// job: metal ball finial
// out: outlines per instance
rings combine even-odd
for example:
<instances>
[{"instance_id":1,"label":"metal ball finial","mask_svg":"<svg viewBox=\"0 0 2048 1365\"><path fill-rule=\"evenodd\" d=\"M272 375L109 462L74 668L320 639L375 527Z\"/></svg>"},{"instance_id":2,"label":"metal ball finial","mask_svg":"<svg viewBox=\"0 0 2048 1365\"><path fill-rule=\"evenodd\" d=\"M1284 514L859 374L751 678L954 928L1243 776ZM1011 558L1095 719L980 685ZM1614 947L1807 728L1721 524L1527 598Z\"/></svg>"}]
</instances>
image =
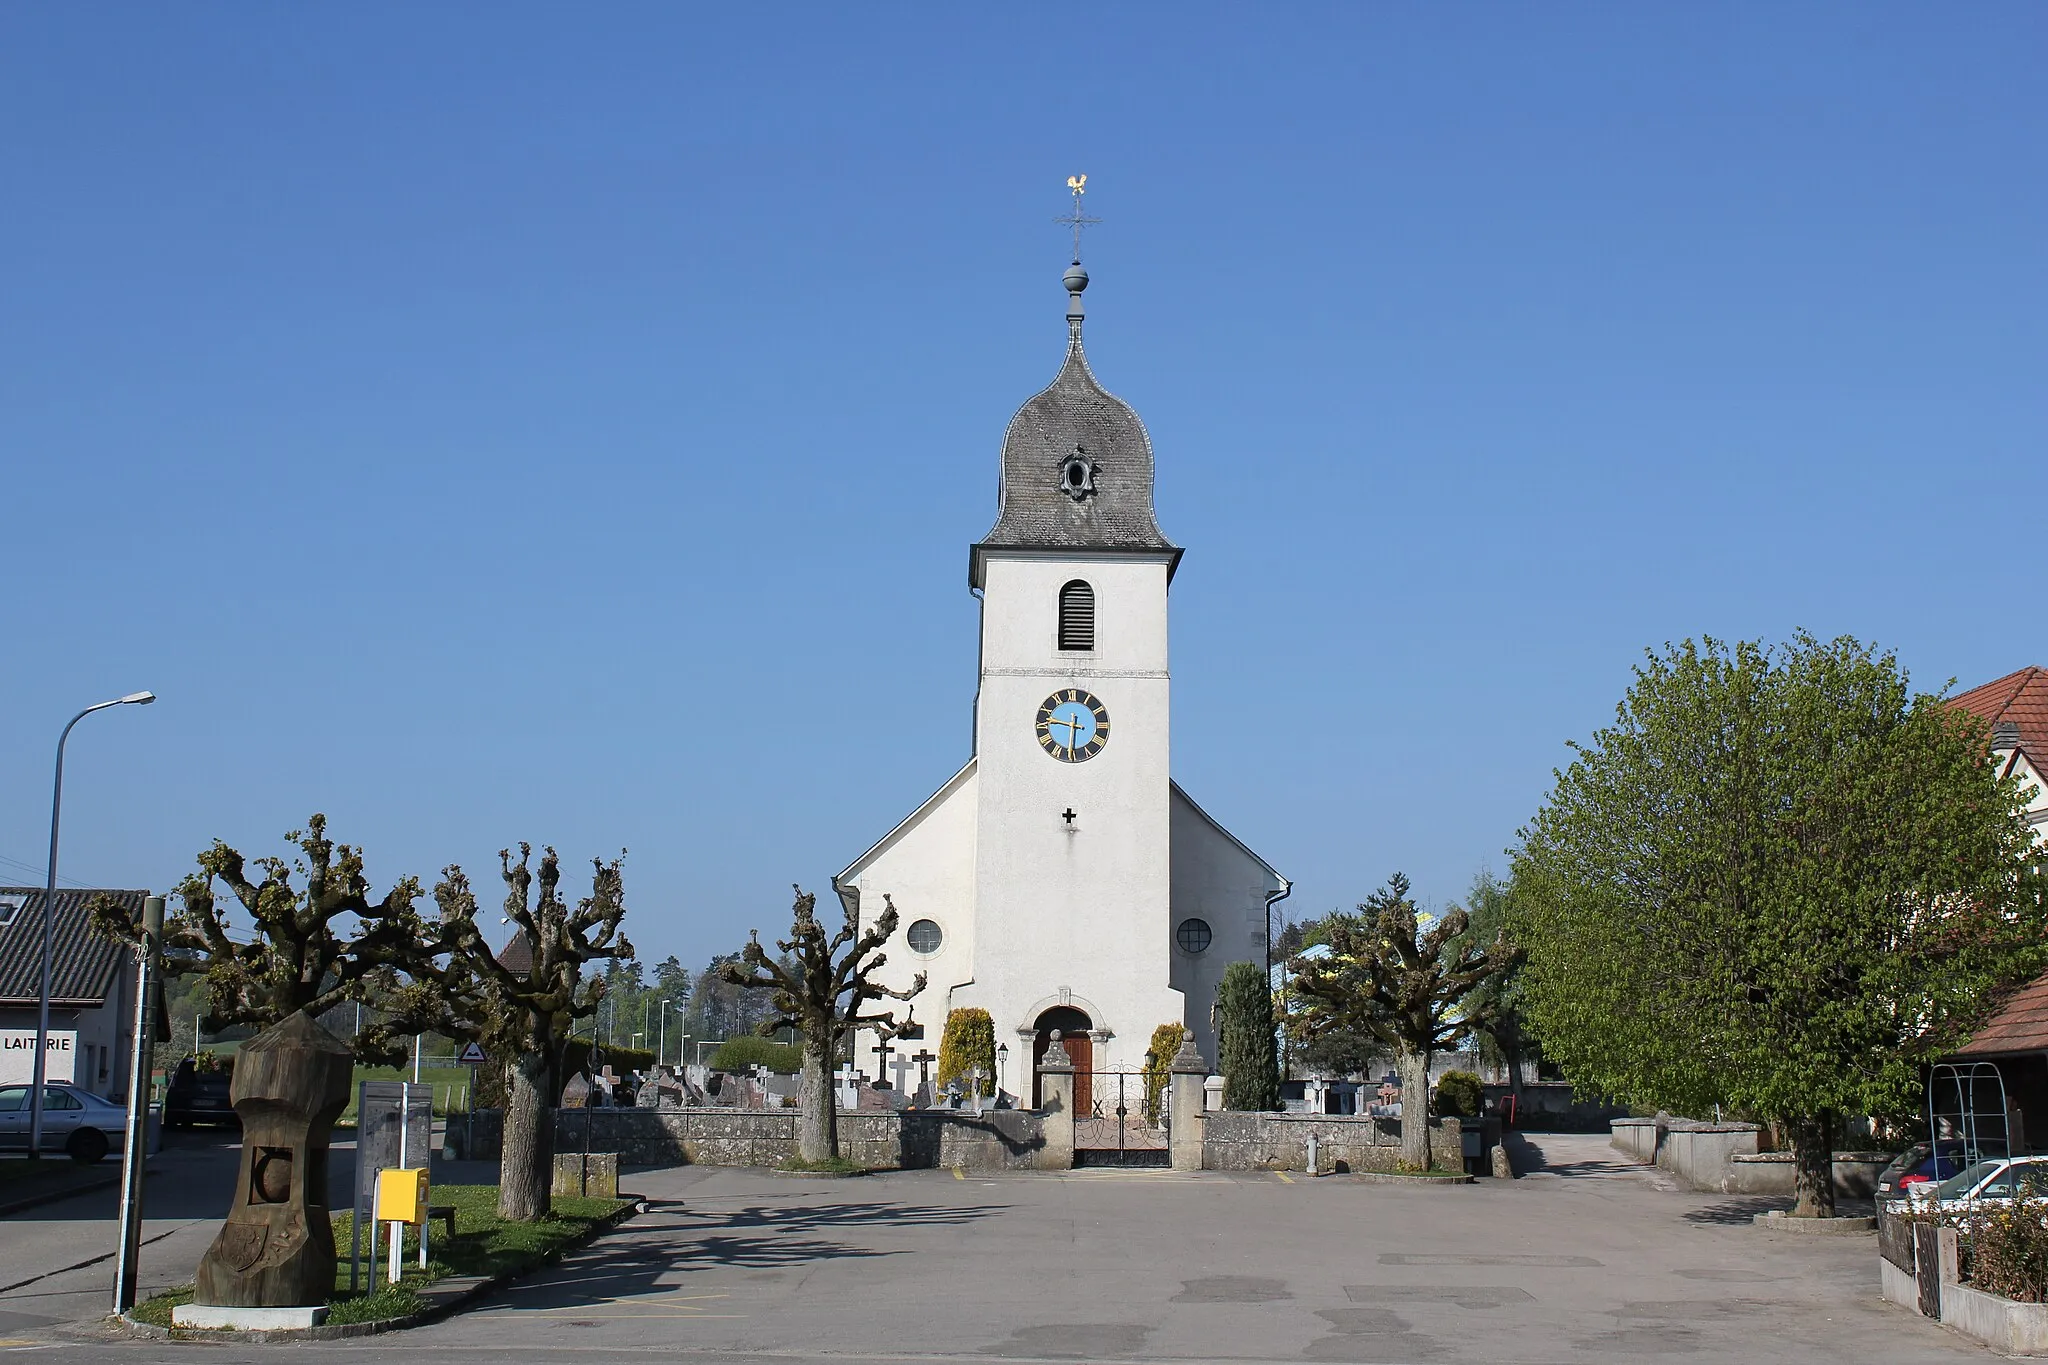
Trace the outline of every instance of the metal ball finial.
<instances>
[{"instance_id":1,"label":"metal ball finial","mask_svg":"<svg viewBox=\"0 0 2048 1365\"><path fill-rule=\"evenodd\" d=\"M1063 274L1063 282L1068 292L1074 294L1082 293L1086 289L1089 282L1089 274L1079 263L1074 263Z\"/></svg>"}]
</instances>

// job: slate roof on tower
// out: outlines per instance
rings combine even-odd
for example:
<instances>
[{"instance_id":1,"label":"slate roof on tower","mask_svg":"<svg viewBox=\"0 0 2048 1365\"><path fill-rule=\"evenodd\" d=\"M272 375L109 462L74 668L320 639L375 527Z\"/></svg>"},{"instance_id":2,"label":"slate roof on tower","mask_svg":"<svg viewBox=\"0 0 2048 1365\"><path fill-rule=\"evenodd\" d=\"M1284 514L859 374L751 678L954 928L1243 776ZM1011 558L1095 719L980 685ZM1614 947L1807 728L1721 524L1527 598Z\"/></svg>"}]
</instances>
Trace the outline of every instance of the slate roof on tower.
<instances>
[{"instance_id":1,"label":"slate roof on tower","mask_svg":"<svg viewBox=\"0 0 2048 1365\"><path fill-rule=\"evenodd\" d=\"M1132 407L1103 388L1090 369L1082 346L1080 297L1088 278L1078 265L1068 272L1070 341L1063 365L1053 383L1024 403L1011 420L1002 447L998 521L971 553L970 579L980 587L983 552L993 549L1031 549L1167 553L1175 566L1182 550L1164 537L1157 525L1153 505L1154 459L1148 431ZM1086 470L1078 479L1069 474L1069 466L1078 456Z\"/></svg>"}]
</instances>

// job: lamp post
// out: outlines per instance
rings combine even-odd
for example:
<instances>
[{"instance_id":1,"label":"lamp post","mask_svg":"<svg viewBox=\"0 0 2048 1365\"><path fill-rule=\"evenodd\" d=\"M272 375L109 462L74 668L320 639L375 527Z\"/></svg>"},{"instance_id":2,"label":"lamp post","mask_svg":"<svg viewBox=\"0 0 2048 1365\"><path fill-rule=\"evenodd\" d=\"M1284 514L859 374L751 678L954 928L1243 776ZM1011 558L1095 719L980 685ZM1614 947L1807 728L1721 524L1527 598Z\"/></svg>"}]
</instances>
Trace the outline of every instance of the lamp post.
<instances>
[{"instance_id":1,"label":"lamp post","mask_svg":"<svg viewBox=\"0 0 2048 1365\"><path fill-rule=\"evenodd\" d=\"M40 1158L44 1111L44 1095L52 982L52 964L54 921L54 901L57 890L59 831L65 746L72 728L87 715L104 709L129 704L151 704L157 699L152 692L142 691L86 707L67 723L60 735L56 755L49 851L43 914L37 1035L30 1097L29 1158Z\"/></svg>"},{"instance_id":2,"label":"lamp post","mask_svg":"<svg viewBox=\"0 0 2048 1365\"><path fill-rule=\"evenodd\" d=\"M1006 1044L999 1043L996 1049L997 1064L994 1089L995 1093L994 1098L999 1104L1002 1087L1002 1079L1006 1066L1009 1050Z\"/></svg>"}]
</instances>

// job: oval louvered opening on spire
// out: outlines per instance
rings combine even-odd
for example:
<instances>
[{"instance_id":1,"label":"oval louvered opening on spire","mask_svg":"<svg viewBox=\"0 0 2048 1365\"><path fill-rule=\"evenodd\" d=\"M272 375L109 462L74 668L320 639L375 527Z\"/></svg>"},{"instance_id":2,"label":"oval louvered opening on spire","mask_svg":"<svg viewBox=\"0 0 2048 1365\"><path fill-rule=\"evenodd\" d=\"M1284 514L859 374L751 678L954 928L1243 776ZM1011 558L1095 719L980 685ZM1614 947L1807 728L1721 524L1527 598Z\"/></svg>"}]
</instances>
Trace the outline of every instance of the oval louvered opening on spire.
<instances>
[{"instance_id":1,"label":"oval louvered opening on spire","mask_svg":"<svg viewBox=\"0 0 2048 1365\"><path fill-rule=\"evenodd\" d=\"M1067 651L1092 651L1095 647L1095 599L1092 586L1084 580L1073 580L1064 585L1059 596L1058 648Z\"/></svg>"}]
</instances>

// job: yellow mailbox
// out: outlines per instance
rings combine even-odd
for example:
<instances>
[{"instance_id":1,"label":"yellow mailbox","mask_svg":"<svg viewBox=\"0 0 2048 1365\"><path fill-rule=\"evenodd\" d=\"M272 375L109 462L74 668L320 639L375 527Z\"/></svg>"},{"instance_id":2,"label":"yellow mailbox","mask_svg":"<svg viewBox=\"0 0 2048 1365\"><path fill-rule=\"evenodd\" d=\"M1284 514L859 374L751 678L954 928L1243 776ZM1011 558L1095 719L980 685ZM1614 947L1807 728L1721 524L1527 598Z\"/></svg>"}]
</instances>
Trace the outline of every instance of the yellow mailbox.
<instances>
[{"instance_id":1,"label":"yellow mailbox","mask_svg":"<svg viewBox=\"0 0 2048 1365\"><path fill-rule=\"evenodd\" d=\"M376 1221L421 1225L426 1221L429 1204L429 1182L427 1169L386 1168L379 1171L376 1193L375 1214Z\"/></svg>"}]
</instances>

